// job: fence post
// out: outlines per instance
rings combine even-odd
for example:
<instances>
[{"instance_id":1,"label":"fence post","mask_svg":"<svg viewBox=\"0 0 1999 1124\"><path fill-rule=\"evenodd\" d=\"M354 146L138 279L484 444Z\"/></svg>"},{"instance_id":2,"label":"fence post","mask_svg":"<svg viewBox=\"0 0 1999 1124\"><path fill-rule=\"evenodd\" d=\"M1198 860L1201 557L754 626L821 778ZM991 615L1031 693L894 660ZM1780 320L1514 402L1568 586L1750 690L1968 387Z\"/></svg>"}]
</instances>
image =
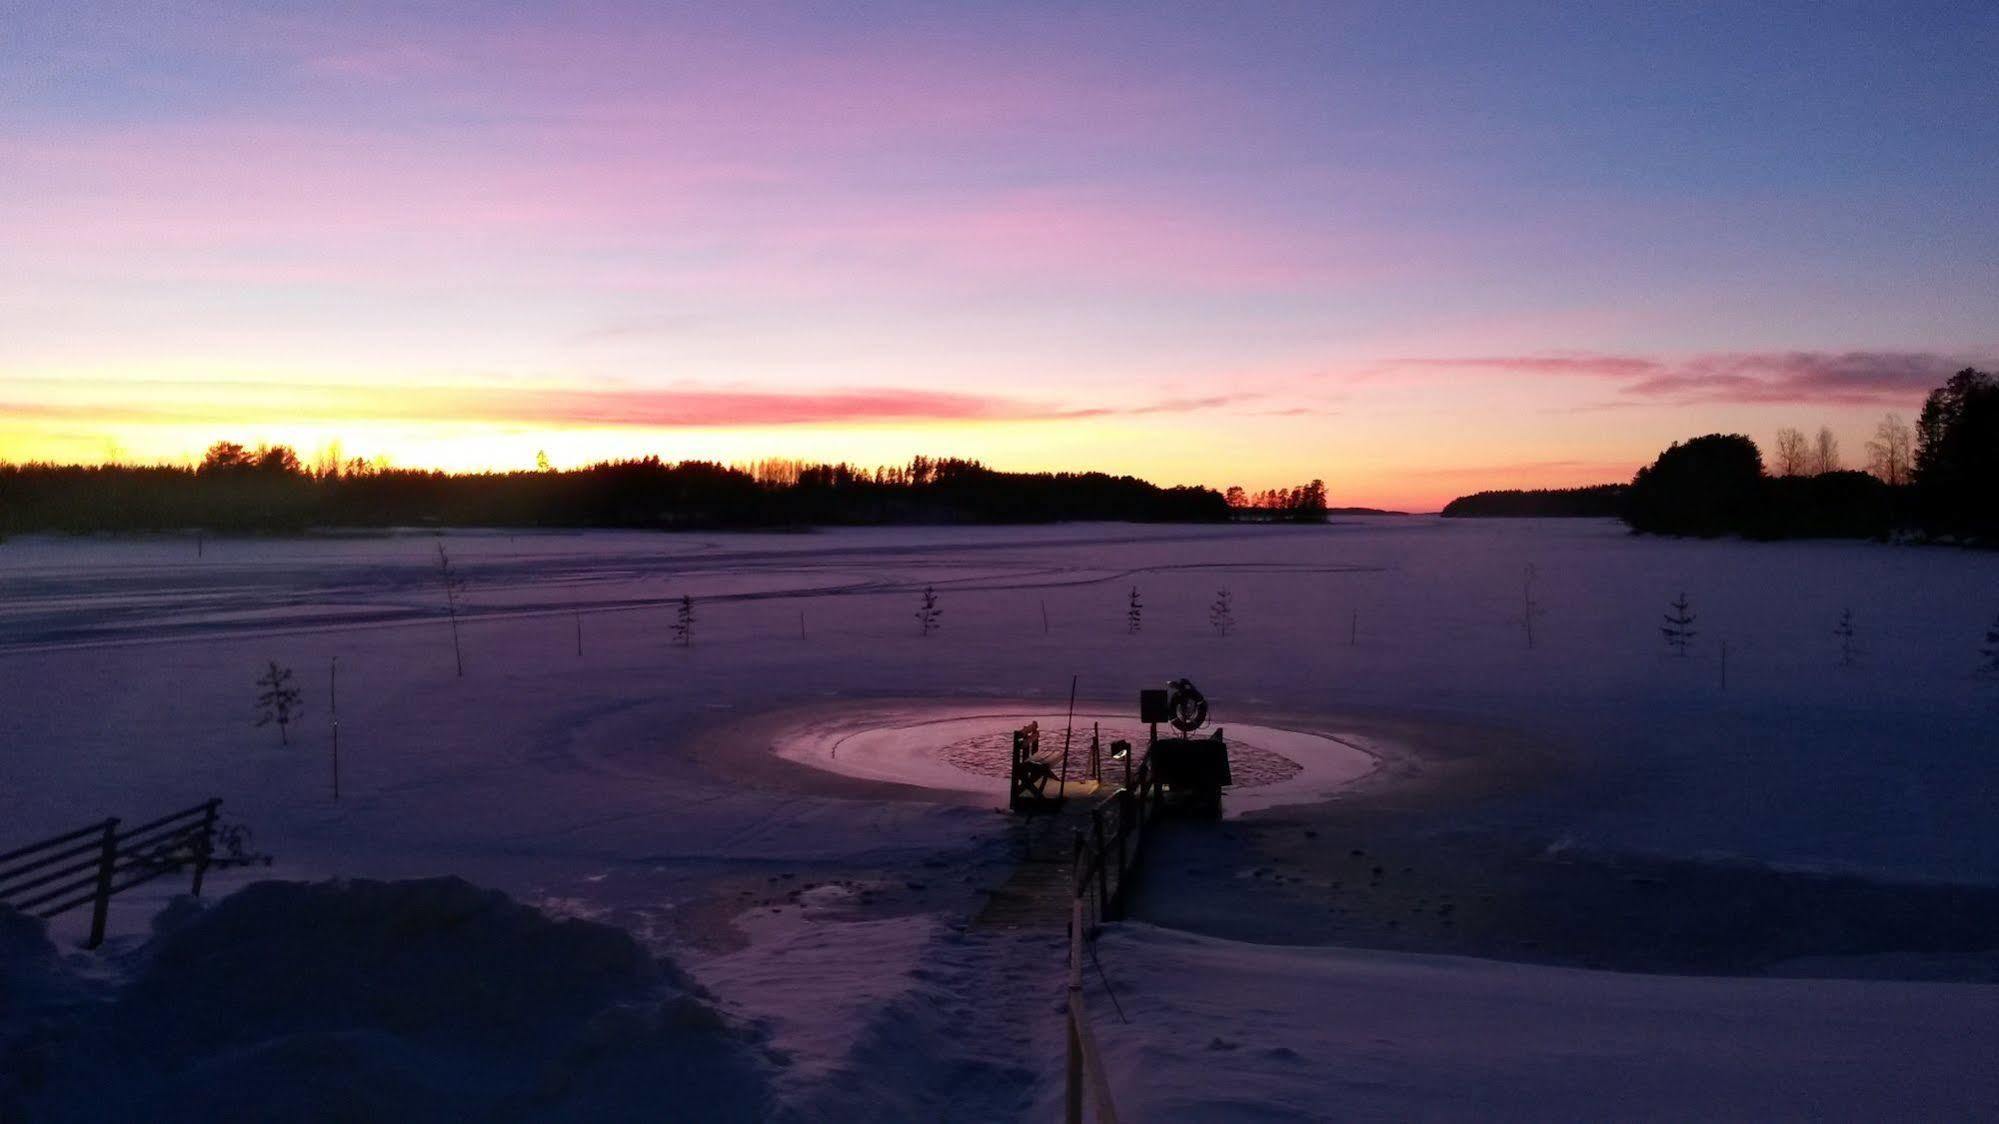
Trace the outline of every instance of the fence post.
<instances>
[{"instance_id":1,"label":"fence post","mask_svg":"<svg viewBox=\"0 0 1999 1124\"><path fill-rule=\"evenodd\" d=\"M1068 971L1068 1042L1065 1119L1071 1124L1083 1124L1083 1057L1079 1023L1082 988L1082 937L1083 897L1079 893L1072 898L1070 926L1070 947Z\"/></svg>"},{"instance_id":2,"label":"fence post","mask_svg":"<svg viewBox=\"0 0 1999 1124\"><path fill-rule=\"evenodd\" d=\"M98 869L91 932L85 948L96 949L104 939L108 908L117 850L116 828L119 821L116 817L104 821L102 828L102 841Z\"/></svg>"},{"instance_id":3,"label":"fence post","mask_svg":"<svg viewBox=\"0 0 1999 1124\"><path fill-rule=\"evenodd\" d=\"M1105 842L1101 809L1096 809L1091 814L1091 827L1094 848L1097 858L1097 890L1099 923L1110 916L1109 857Z\"/></svg>"},{"instance_id":4,"label":"fence post","mask_svg":"<svg viewBox=\"0 0 1999 1124\"><path fill-rule=\"evenodd\" d=\"M210 864L214 843L214 835L220 799L211 799L206 804L197 843L197 852L191 892L197 898L200 894L205 874Z\"/></svg>"},{"instance_id":5,"label":"fence post","mask_svg":"<svg viewBox=\"0 0 1999 1124\"><path fill-rule=\"evenodd\" d=\"M1129 869L1128 862L1128 843L1131 826L1132 806L1131 792L1127 789L1120 789L1117 795L1118 820L1117 841L1119 880L1114 905L1113 919L1122 920L1125 915Z\"/></svg>"}]
</instances>

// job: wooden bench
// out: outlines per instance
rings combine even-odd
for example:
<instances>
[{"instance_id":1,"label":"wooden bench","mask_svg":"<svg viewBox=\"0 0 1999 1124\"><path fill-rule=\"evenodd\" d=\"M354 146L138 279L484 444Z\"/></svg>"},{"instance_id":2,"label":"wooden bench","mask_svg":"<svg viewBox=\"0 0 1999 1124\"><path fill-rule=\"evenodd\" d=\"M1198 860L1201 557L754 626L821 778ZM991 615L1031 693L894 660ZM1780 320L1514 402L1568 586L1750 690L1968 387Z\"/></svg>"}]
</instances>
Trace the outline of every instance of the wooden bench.
<instances>
[{"instance_id":1,"label":"wooden bench","mask_svg":"<svg viewBox=\"0 0 1999 1124\"><path fill-rule=\"evenodd\" d=\"M1062 802L1062 795L1049 795L1046 788L1057 781L1056 761L1041 756L1038 723L1031 723L1013 733L1010 775L1009 808L1014 811L1042 809L1057 806Z\"/></svg>"}]
</instances>

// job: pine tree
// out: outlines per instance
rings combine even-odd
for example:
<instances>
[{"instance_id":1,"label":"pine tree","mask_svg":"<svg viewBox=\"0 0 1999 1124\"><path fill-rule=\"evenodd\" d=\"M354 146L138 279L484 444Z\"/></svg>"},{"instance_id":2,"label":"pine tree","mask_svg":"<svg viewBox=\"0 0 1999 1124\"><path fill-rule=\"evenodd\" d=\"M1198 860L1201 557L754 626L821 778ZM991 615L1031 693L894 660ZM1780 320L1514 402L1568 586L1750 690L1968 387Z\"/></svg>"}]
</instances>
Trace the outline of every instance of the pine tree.
<instances>
[{"instance_id":1,"label":"pine tree","mask_svg":"<svg viewBox=\"0 0 1999 1124\"><path fill-rule=\"evenodd\" d=\"M1842 610L1838 623L1834 630L1835 637L1839 640L1840 650L1839 666L1849 668L1856 665L1858 652L1856 640L1856 630L1851 609L1847 608Z\"/></svg>"},{"instance_id":2,"label":"pine tree","mask_svg":"<svg viewBox=\"0 0 1999 1124\"><path fill-rule=\"evenodd\" d=\"M282 668L272 660L265 675L259 677L256 684L260 689L257 699L259 714L256 725L260 727L275 723L280 731L281 745L288 745L288 726L300 711L301 691L290 684L294 673L288 668Z\"/></svg>"},{"instance_id":3,"label":"pine tree","mask_svg":"<svg viewBox=\"0 0 1999 1124\"><path fill-rule=\"evenodd\" d=\"M1683 591L1676 601L1669 603L1673 611L1665 616L1665 624L1661 630L1666 642L1677 656L1684 657L1687 653L1688 645L1697 634L1691 627L1696 618L1690 610L1690 602Z\"/></svg>"},{"instance_id":4,"label":"pine tree","mask_svg":"<svg viewBox=\"0 0 1999 1124\"><path fill-rule=\"evenodd\" d=\"M926 587L923 592L920 607L915 614L920 626L920 634L926 637L938 628L940 624L941 610L934 587Z\"/></svg>"},{"instance_id":5,"label":"pine tree","mask_svg":"<svg viewBox=\"0 0 1999 1124\"><path fill-rule=\"evenodd\" d=\"M1981 649L1985 662L1981 670L1989 675L1999 675L1999 618L1995 618L1993 625L1988 629L1985 635L1986 646Z\"/></svg>"},{"instance_id":6,"label":"pine tree","mask_svg":"<svg viewBox=\"0 0 1999 1124\"><path fill-rule=\"evenodd\" d=\"M695 617L691 595L683 595L676 612L676 618L672 628L673 643L678 646L691 648L693 627L695 622Z\"/></svg>"},{"instance_id":7,"label":"pine tree","mask_svg":"<svg viewBox=\"0 0 1999 1124\"><path fill-rule=\"evenodd\" d=\"M1218 591L1217 598L1210 608L1210 622L1217 635L1225 637L1232 629L1235 623L1232 611L1232 593L1225 588Z\"/></svg>"},{"instance_id":8,"label":"pine tree","mask_svg":"<svg viewBox=\"0 0 1999 1124\"><path fill-rule=\"evenodd\" d=\"M1129 596L1127 616L1127 633L1139 633L1142 628L1142 604L1138 589L1133 585Z\"/></svg>"}]
</instances>

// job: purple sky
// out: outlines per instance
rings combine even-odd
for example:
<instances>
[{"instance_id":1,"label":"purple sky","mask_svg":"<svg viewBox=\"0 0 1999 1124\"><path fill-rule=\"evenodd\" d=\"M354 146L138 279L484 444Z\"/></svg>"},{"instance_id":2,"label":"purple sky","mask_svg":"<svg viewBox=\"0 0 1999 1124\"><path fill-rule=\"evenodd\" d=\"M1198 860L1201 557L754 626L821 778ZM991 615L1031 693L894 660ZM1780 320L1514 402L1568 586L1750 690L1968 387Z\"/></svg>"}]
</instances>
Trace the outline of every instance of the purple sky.
<instances>
[{"instance_id":1,"label":"purple sky","mask_svg":"<svg viewBox=\"0 0 1999 1124\"><path fill-rule=\"evenodd\" d=\"M775 455L891 462L921 452L978 456L1003 467L1098 467L1184 482L1258 487L1323 476L1337 501L1430 506L1464 489L1618 480L1673 438L1832 424L1853 458L1883 412L1911 413L1950 369L1999 355L1999 5L1460 5L729 5L702 12L647 5L0 5L0 457L177 459L222 436L446 466L570 463L638 453L740 460Z\"/></svg>"}]
</instances>

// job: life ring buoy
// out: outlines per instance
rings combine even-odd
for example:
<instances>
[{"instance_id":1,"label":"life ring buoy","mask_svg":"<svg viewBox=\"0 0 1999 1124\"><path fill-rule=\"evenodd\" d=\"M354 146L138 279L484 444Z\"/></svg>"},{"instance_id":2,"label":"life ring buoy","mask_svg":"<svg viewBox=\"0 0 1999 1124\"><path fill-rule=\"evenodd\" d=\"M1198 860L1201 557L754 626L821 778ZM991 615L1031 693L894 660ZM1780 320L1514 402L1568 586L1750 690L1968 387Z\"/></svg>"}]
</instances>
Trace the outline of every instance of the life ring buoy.
<instances>
[{"instance_id":1,"label":"life ring buoy","mask_svg":"<svg viewBox=\"0 0 1999 1124\"><path fill-rule=\"evenodd\" d=\"M1208 702L1189 680L1183 679L1170 684L1172 693L1169 702L1169 709L1172 715L1170 722L1173 727L1184 733L1192 732L1204 724L1208 716Z\"/></svg>"}]
</instances>

